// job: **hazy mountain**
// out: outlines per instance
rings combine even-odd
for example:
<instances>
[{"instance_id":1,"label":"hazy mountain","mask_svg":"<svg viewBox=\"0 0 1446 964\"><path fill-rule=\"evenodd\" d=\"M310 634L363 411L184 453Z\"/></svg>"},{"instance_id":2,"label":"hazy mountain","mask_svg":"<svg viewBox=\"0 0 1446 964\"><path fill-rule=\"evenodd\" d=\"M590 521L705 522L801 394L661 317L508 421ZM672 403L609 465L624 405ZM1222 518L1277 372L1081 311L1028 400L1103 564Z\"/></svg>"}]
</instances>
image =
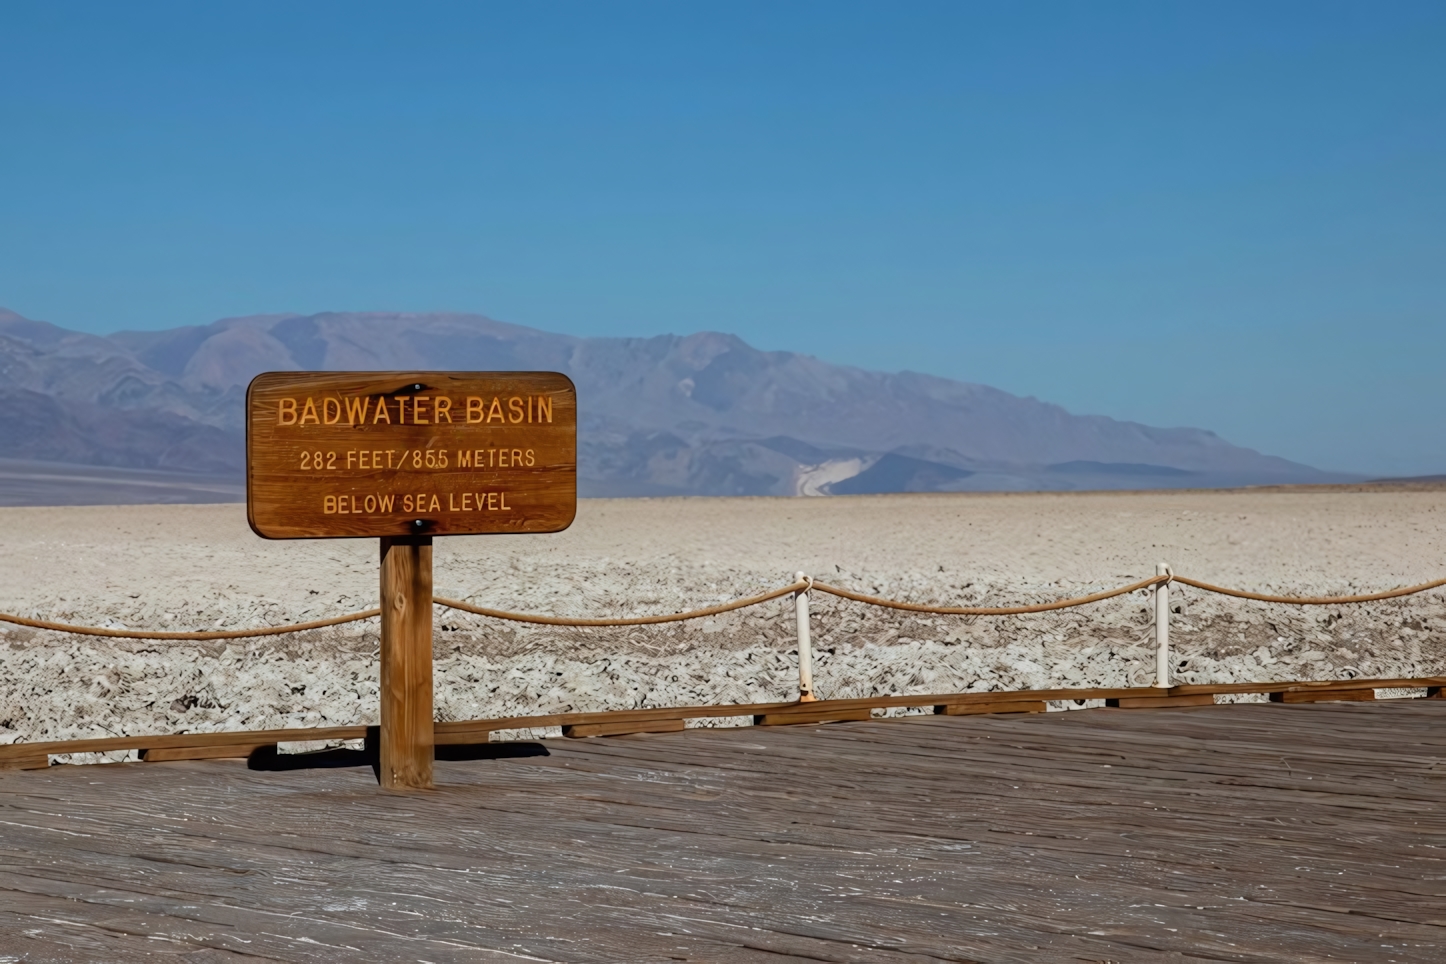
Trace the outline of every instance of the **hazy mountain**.
<instances>
[{"instance_id":1,"label":"hazy mountain","mask_svg":"<svg viewBox=\"0 0 1446 964\"><path fill-rule=\"evenodd\" d=\"M1229 444L1211 432L1189 428L1158 428L1096 416L1076 416L1055 405L973 384L907 372L888 374L835 365L802 354L758 351L734 336L712 333L639 339L569 337L460 314L333 313L232 318L201 326L100 337L73 332L0 309L0 445L7 457L148 469L240 472L243 458L243 401L246 382L261 371L311 369L559 370L568 373L579 387L581 472L584 494L815 494L899 491L1187 487L1341 480L1337 476Z\"/></svg>"}]
</instances>

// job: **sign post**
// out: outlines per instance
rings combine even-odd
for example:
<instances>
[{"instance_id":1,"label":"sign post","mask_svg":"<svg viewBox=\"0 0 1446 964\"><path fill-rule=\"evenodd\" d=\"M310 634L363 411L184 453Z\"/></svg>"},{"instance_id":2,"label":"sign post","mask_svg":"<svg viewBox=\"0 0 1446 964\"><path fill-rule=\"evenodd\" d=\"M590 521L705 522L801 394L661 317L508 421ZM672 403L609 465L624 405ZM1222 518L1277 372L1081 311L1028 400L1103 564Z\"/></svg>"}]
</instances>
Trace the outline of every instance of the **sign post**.
<instances>
[{"instance_id":1,"label":"sign post","mask_svg":"<svg viewBox=\"0 0 1446 964\"><path fill-rule=\"evenodd\" d=\"M275 372L256 376L247 391L247 519L256 534L269 539L376 537L380 539L381 664L380 671L380 769L382 786L395 789L428 788L432 783L433 739L432 634L432 539L439 535L557 532L569 526L576 512L576 393L571 381L559 373L325 372Z\"/></svg>"},{"instance_id":2,"label":"sign post","mask_svg":"<svg viewBox=\"0 0 1446 964\"><path fill-rule=\"evenodd\" d=\"M433 765L432 597L432 538L428 536L382 537L381 541L380 592L381 607L379 772L383 788L431 788Z\"/></svg>"}]
</instances>

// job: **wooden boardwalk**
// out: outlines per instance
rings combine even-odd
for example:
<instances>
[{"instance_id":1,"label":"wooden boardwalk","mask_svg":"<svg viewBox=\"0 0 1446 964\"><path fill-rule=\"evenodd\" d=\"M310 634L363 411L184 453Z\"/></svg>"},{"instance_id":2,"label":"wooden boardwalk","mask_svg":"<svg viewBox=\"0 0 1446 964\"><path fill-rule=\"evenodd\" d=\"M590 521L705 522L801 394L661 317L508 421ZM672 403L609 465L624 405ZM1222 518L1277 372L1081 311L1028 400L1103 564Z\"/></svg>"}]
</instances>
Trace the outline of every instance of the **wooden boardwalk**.
<instances>
[{"instance_id":1,"label":"wooden boardwalk","mask_svg":"<svg viewBox=\"0 0 1446 964\"><path fill-rule=\"evenodd\" d=\"M0 772L0 961L521 961L611 962L952 961L1446 961L1446 700L1298 705L1267 704L906 720L720 730L447 749L436 765L438 790L410 795L381 792L361 752L275 760L312 768L256 770L241 761L129 764Z\"/></svg>"}]
</instances>

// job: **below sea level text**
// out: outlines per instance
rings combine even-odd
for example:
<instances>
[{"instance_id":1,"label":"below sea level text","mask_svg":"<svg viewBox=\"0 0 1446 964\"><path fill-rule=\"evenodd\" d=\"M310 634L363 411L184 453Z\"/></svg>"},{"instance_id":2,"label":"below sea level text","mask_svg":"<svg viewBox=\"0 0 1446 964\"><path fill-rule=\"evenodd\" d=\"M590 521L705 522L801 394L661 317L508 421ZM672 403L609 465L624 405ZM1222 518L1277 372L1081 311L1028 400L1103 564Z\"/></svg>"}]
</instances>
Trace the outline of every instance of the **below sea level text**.
<instances>
[{"instance_id":1,"label":"below sea level text","mask_svg":"<svg viewBox=\"0 0 1446 964\"><path fill-rule=\"evenodd\" d=\"M410 515L443 512L479 512L512 511L513 507L508 504L508 493L504 491L436 493L374 494L366 495L344 494L323 496L323 514L385 515L399 513Z\"/></svg>"}]
</instances>

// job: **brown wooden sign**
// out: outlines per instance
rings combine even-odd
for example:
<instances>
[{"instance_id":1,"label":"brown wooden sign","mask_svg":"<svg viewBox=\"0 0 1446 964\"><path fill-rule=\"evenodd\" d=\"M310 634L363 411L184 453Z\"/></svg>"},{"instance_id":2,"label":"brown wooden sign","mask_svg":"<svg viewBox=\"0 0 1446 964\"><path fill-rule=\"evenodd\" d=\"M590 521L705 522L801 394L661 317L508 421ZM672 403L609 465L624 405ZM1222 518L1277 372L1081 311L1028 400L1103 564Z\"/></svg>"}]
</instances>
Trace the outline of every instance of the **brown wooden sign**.
<instances>
[{"instance_id":1,"label":"brown wooden sign","mask_svg":"<svg viewBox=\"0 0 1446 964\"><path fill-rule=\"evenodd\" d=\"M258 535L274 539L545 532L567 529L576 511L576 391L566 375L547 372L399 372L365 373L272 372L253 378L247 393L247 495L249 524Z\"/></svg>"}]
</instances>

